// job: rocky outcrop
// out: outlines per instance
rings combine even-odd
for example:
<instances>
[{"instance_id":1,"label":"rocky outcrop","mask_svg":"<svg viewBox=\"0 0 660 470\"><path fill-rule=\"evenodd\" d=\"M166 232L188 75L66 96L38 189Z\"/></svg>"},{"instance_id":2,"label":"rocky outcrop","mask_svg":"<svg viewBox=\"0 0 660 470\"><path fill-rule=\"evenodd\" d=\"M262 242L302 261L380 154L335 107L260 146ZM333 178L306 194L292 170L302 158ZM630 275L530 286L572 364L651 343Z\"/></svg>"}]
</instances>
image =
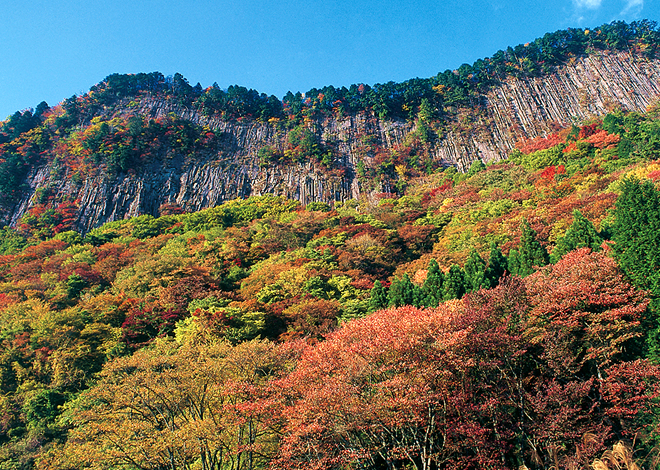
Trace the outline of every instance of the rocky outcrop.
<instances>
[{"instance_id":1,"label":"rocky outcrop","mask_svg":"<svg viewBox=\"0 0 660 470\"><path fill-rule=\"evenodd\" d=\"M501 85L490 90L479 110L458 110L455 120L450 120L444 133L431 150L434 159L464 170L477 158L487 161L496 161L505 158L519 140L551 133L550 122L564 126L606 113L617 106L628 110L643 111L660 97L660 60L653 60L628 52L613 53L599 53L571 59L569 63L556 69L554 73L538 77L522 78L508 77ZM316 123L324 139L339 143L338 149L340 154L351 157L359 144L357 136L368 134L375 135L382 146L389 148L404 141L407 134L415 129L412 124L404 122L380 121L372 116L348 116L343 120L329 119ZM194 110L184 109L165 103L147 101L142 103L141 112L156 117L172 112L191 121L224 131L235 138L237 144L235 156L254 156L260 147L278 140L278 132L267 124L240 124L205 118ZM470 125L461 124L461 115L467 118Z\"/></svg>"},{"instance_id":2,"label":"rocky outcrop","mask_svg":"<svg viewBox=\"0 0 660 470\"><path fill-rule=\"evenodd\" d=\"M554 73L546 76L522 79L510 77L487 94L483 113L472 119L479 123L477 130L468 128L460 132L451 132L436 146L436 157L466 169L476 157L486 161L494 161L505 158L519 140L552 133L550 123L556 123L565 126L604 114L616 107L641 112L660 98L660 60L652 60L626 52L619 53L597 54L572 59L568 64L556 69Z\"/></svg>"},{"instance_id":3,"label":"rocky outcrop","mask_svg":"<svg viewBox=\"0 0 660 470\"><path fill-rule=\"evenodd\" d=\"M35 169L28 178L30 186L29 194L16 205L13 211L11 223L15 224L23 213L29 208L31 198L37 189L46 187L58 194L67 194L69 198L77 201L80 208L77 224L78 229L85 232L106 222L144 214L157 215L160 205L167 203L177 204L187 211L195 211L220 204L227 200L254 195L273 194L299 200L304 204L319 200L344 200L359 197L358 184L350 174L339 176L329 174L312 164L296 165L263 169L257 165L229 159L188 162L182 157L176 157L166 162L156 162L136 173L117 175L114 179L106 176L88 177L78 185L67 178L54 179L46 167Z\"/></svg>"},{"instance_id":4,"label":"rocky outcrop","mask_svg":"<svg viewBox=\"0 0 660 470\"><path fill-rule=\"evenodd\" d=\"M403 143L415 127L414 123L402 121L381 121L370 115L320 118L309 123L321 142L333 148L336 158L332 171L314 162L277 166L260 167L256 152L266 145L282 148L287 134L272 123L225 121L216 117L206 117L196 110L146 96L134 107L123 109L124 113L137 113L156 118L172 113L198 124L208 126L223 135L221 152L197 160L176 156L156 161L134 173L118 175L112 178L102 174L75 181L47 166L33 169L27 180L29 190L8 214L7 222L15 223L28 208L37 189L46 187L79 202L78 229L85 231L109 221L144 214L156 214L163 203L176 203L186 210L193 211L213 206L234 198L271 193L299 200L304 204L314 201L340 201L360 197L366 190L355 175L359 159L369 159L361 149L363 136L370 136L382 148L392 148ZM643 110L660 96L660 60L651 60L625 52L576 57L550 75L524 79L511 77L489 92L478 110L456 110L455 118L447 121L429 151L431 158L445 165L455 165L461 170L467 169L473 160L496 161L506 157L517 141L551 132L550 123L567 124L605 113L616 105L631 110Z\"/></svg>"},{"instance_id":5,"label":"rocky outcrop","mask_svg":"<svg viewBox=\"0 0 660 470\"><path fill-rule=\"evenodd\" d=\"M531 138L549 132L548 122L564 123L579 122L591 117L605 114L614 107L620 107L624 109L642 111L660 97L660 61L647 59L627 52L615 54L595 54L585 57L573 59L570 63L557 69L555 73L544 77L522 80L511 77L488 94L488 114L492 124L492 139L497 149L496 157L511 149L514 142L522 137Z\"/></svg>"}]
</instances>

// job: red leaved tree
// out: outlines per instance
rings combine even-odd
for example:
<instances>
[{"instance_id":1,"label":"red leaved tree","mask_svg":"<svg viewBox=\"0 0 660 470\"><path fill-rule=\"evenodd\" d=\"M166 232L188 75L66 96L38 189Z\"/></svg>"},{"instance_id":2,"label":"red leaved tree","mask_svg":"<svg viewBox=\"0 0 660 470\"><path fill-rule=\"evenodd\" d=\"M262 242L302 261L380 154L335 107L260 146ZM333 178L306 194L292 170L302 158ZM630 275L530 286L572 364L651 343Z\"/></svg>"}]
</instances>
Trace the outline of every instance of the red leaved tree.
<instances>
[{"instance_id":1,"label":"red leaved tree","mask_svg":"<svg viewBox=\"0 0 660 470\"><path fill-rule=\"evenodd\" d=\"M660 369L635 358L635 344L641 340L640 322L647 303L643 294L630 287L612 260L583 248L568 255L559 262L524 279L509 278L494 289L480 291L434 309L399 308L377 312L368 317L350 322L322 343L304 350L296 369L282 382L284 435L275 468L325 469L352 465L388 468L442 469L455 468L547 468L552 465L581 467L588 464L593 458L619 439L647 432L645 421L660 390Z\"/></svg>"}]
</instances>

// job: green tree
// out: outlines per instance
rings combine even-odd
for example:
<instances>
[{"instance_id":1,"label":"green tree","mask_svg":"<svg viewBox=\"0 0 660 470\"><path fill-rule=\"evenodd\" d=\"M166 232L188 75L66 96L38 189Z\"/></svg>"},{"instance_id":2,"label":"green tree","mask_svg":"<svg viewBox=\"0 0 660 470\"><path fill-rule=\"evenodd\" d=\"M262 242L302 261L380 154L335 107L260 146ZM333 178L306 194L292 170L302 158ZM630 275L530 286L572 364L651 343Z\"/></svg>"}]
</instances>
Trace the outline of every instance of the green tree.
<instances>
[{"instance_id":1,"label":"green tree","mask_svg":"<svg viewBox=\"0 0 660 470\"><path fill-rule=\"evenodd\" d=\"M4 227L0 229L0 255L11 254L21 251L28 241L16 230L8 227Z\"/></svg>"},{"instance_id":2,"label":"green tree","mask_svg":"<svg viewBox=\"0 0 660 470\"><path fill-rule=\"evenodd\" d=\"M488 265L485 271L484 276L487 287L493 288L498 285L501 278L507 270L507 259L496 244L491 242Z\"/></svg>"},{"instance_id":3,"label":"green tree","mask_svg":"<svg viewBox=\"0 0 660 470\"><path fill-rule=\"evenodd\" d=\"M519 255L518 250L514 249L510 249L507 259L507 269L510 274L518 275L520 269L519 266Z\"/></svg>"},{"instance_id":4,"label":"green tree","mask_svg":"<svg viewBox=\"0 0 660 470\"><path fill-rule=\"evenodd\" d=\"M521 223L521 232L520 245L518 250L511 250L509 257L509 271L513 274L523 277L534 273L534 267L538 267L547 265L549 261L549 255L545 249L536 238L536 231L532 229L526 219L523 219Z\"/></svg>"},{"instance_id":5,"label":"green tree","mask_svg":"<svg viewBox=\"0 0 660 470\"><path fill-rule=\"evenodd\" d=\"M612 228L614 245L613 251L619 265L636 286L649 292L651 300L646 321L647 340L649 348L649 357L655 361L660 363L660 194L649 180L642 182L635 179L626 179L623 183L623 190L617 201L614 214L616 219Z\"/></svg>"},{"instance_id":6,"label":"green tree","mask_svg":"<svg viewBox=\"0 0 660 470\"><path fill-rule=\"evenodd\" d=\"M310 211L329 212L331 210L331 206L326 202L320 201L313 201L306 205L306 211Z\"/></svg>"},{"instance_id":7,"label":"green tree","mask_svg":"<svg viewBox=\"0 0 660 470\"><path fill-rule=\"evenodd\" d=\"M622 135L626 132L624 126L623 128L624 118L623 114L621 110L617 110L612 113L607 114L603 120L602 127L604 130L611 134L617 134Z\"/></svg>"},{"instance_id":8,"label":"green tree","mask_svg":"<svg viewBox=\"0 0 660 470\"><path fill-rule=\"evenodd\" d=\"M476 291L483 287L487 287L487 283L485 277L486 263L476 250L473 249L465 263L464 267L466 290L469 291Z\"/></svg>"},{"instance_id":9,"label":"green tree","mask_svg":"<svg viewBox=\"0 0 660 470\"><path fill-rule=\"evenodd\" d=\"M67 295L69 299L75 299L80 293L88 285L87 281L77 274L73 274L68 277L66 282L67 288Z\"/></svg>"},{"instance_id":10,"label":"green tree","mask_svg":"<svg viewBox=\"0 0 660 470\"><path fill-rule=\"evenodd\" d=\"M573 212L574 218L572 223L562 238L558 241L556 246L551 255L551 260L554 264L565 254L578 248L585 247L591 248L592 251L600 251L603 239L598 233L593 225L578 209Z\"/></svg>"},{"instance_id":11,"label":"green tree","mask_svg":"<svg viewBox=\"0 0 660 470\"><path fill-rule=\"evenodd\" d=\"M63 396L52 390L40 390L26 400L23 406L23 410L29 427L34 427L46 422L52 422L56 417L58 413L58 407L64 403Z\"/></svg>"},{"instance_id":12,"label":"green tree","mask_svg":"<svg viewBox=\"0 0 660 470\"><path fill-rule=\"evenodd\" d=\"M330 289L327 282L322 277L318 276L313 276L306 281L304 287L304 291L315 297L322 299L329 299L328 292Z\"/></svg>"},{"instance_id":13,"label":"green tree","mask_svg":"<svg viewBox=\"0 0 660 470\"><path fill-rule=\"evenodd\" d=\"M638 287L650 291L656 296L660 295L660 195L650 180L642 182L632 179L628 179L623 181L623 190L617 201L615 211L615 220L612 230L615 243L613 249L616 258L622 268Z\"/></svg>"},{"instance_id":14,"label":"green tree","mask_svg":"<svg viewBox=\"0 0 660 470\"><path fill-rule=\"evenodd\" d=\"M471 165L468 171L467 176L470 177L486 169L486 168L485 164L480 160L482 159L476 159Z\"/></svg>"},{"instance_id":15,"label":"green tree","mask_svg":"<svg viewBox=\"0 0 660 470\"><path fill-rule=\"evenodd\" d=\"M369 312L373 312L388 307L388 293L379 280L376 280L372 289L371 290L371 296L369 302Z\"/></svg>"},{"instance_id":16,"label":"green tree","mask_svg":"<svg viewBox=\"0 0 660 470\"><path fill-rule=\"evenodd\" d=\"M434 118L434 112L432 106L427 98L422 98L421 103L420 101L418 116L419 120L425 123L429 123Z\"/></svg>"},{"instance_id":17,"label":"green tree","mask_svg":"<svg viewBox=\"0 0 660 470\"><path fill-rule=\"evenodd\" d=\"M459 299L466 293L466 284L464 271L459 266L454 264L450 268L448 272L446 273L443 284L443 300Z\"/></svg>"},{"instance_id":18,"label":"green tree","mask_svg":"<svg viewBox=\"0 0 660 470\"><path fill-rule=\"evenodd\" d=\"M432 259L429 264L427 276L422 287L423 305L429 307L437 307L443 299L443 284L444 276L436 260Z\"/></svg>"},{"instance_id":19,"label":"green tree","mask_svg":"<svg viewBox=\"0 0 660 470\"><path fill-rule=\"evenodd\" d=\"M430 142L433 138L433 133L425 121L420 119L417 124L417 134L422 142L426 143Z\"/></svg>"},{"instance_id":20,"label":"green tree","mask_svg":"<svg viewBox=\"0 0 660 470\"><path fill-rule=\"evenodd\" d=\"M420 296L418 291L418 287L413 284L406 272L400 280L395 278L388 292L388 305L394 307L398 307L406 305L414 305L420 302Z\"/></svg>"}]
</instances>

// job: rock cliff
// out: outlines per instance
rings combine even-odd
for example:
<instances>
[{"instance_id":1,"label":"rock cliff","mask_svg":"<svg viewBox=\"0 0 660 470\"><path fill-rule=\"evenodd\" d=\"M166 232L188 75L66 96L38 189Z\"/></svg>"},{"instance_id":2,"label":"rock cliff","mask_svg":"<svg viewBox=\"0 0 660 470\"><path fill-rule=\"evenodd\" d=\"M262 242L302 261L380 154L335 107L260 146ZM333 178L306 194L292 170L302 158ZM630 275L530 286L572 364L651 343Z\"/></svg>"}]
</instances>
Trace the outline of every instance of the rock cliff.
<instances>
[{"instance_id":1,"label":"rock cliff","mask_svg":"<svg viewBox=\"0 0 660 470\"><path fill-rule=\"evenodd\" d=\"M333 148L334 161L330 168L314 161L284 165L260 165L257 153L263 146L284 147L287 133L275 123L225 121L217 117L208 117L196 110L145 94L135 105L118 110L120 114L137 114L155 118L173 114L197 124L207 126L222 136L220 152L195 159L177 155L155 161L135 171L109 176L101 172L76 179L52 162L32 169L27 178L27 189L22 197L7 213L5 223L15 224L33 202L38 188L44 188L77 201L79 206L77 227L84 232L105 222L142 214L156 214L163 203L176 203L189 212L213 206L233 198L270 193L299 200L304 204L314 201L342 201L374 192L389 192L388 181L368 182L358 177L358 166L373 166L374 154L362 150L365 135L380 148L392 150L404 144L417 125L413 122L381 120L369 114L317 117L306 123L321 144ZM425 148L429 158L440 165L454 165L465 171L474 160L495 161L506 157L517 141L549 133L553 122L564 125L604 114L615 106L630 110L643 110L660 96L660 60L652 60L627 52L594 54L573 59L549 75L525 79L509 77L483 97L479 109L456 109L441 124L434 127L435 139Z\"/></svg>"}]
</instances>

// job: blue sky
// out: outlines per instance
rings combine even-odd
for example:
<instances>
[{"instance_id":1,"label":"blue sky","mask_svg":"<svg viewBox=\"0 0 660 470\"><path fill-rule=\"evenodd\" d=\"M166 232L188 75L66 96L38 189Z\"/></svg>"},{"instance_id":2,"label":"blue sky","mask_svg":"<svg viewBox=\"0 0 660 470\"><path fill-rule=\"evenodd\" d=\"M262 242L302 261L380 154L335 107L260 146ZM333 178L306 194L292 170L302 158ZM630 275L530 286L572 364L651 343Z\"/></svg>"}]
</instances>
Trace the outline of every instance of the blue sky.
<instances>
[{"instance_id":1,"label":"blue sky","mask_svg":"<svg viewBox=\"0 0 660 470\"><path fill-rule=\"evenodd\" d=\"M327 85L348 86L353 83L378 83L430 76L491 55L500 49L530 41L548 32L569 27L591 27L617 20L631 21L644 18L660 21L660 0L549 0L543 1L471 0L236 0L196 1L154 0L34 0L30 1L0 0L0 120L20 109L33 108L43 100L53 105L75 94L82 94L109 74L159 71L166 75L182 73L193 86L199 81L204 88L216 82L223 88L236 84L281 97L289 90L294 92Z\"/></svg>"}]
</instances>

